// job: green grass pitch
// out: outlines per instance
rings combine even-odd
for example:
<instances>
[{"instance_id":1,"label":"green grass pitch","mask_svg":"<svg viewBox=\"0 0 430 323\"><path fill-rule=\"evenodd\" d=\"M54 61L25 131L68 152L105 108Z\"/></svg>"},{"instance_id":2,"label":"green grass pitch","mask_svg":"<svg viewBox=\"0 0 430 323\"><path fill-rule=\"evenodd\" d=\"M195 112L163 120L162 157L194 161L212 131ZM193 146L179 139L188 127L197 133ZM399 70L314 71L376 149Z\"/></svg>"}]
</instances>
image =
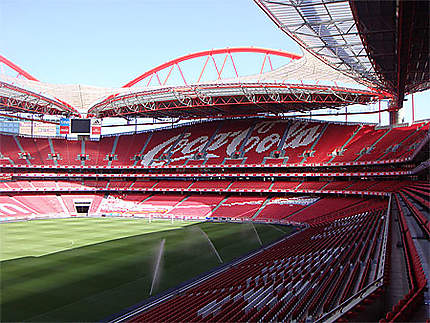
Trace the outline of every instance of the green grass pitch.
<instances>
[{"instance_id":1,"label":"green grass pitch","mask_svg":"<svg viewBox=\"0 0 430 323\"><path fill-rule=\"evenodd\" d=\"M97 321L116 313L143 300L149 296L155 264L161 241L165 238L165 246L159 273L159 283L155 286L154 295L221 265L201 230L212 240L224 263L260 247L259 241L251 224L175 222L157 220L150 223L145 219L107 218L71 218L69 219L41 220L0 224L0 284L0 321ZM291 232L289 227L256 224L255 227L263 243L267 244Z\"/></svg>"}]
</instances>

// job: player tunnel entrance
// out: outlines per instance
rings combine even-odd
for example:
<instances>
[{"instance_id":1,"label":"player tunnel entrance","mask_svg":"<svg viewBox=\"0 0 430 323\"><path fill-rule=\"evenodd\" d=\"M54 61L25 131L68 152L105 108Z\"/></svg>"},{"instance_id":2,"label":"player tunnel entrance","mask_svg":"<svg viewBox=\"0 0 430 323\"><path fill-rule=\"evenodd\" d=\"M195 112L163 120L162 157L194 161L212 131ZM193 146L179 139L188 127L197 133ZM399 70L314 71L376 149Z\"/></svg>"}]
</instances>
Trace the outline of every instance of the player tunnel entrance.
<instances>
[{"instance_id":1,"label":"player tunnel entrance","mask_svg":"<svg viewBox=\"0 0 430 323\"><path fill-rule=\"evenodd\" d=\"M76 201L75 199L74 204L74 206L77 216L88 216L89 210L91 206L91 201L87 200L82 200Z\"/></svg>"}]
</instances>

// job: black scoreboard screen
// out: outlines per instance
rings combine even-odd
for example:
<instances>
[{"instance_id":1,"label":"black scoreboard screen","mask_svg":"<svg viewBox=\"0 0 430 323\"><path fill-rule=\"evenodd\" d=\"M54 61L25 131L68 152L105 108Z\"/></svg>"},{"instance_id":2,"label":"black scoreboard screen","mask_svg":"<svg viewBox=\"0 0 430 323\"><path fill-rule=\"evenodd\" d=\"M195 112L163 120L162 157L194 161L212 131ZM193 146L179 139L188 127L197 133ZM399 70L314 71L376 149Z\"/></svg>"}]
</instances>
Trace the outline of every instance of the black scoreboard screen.
<instances>
[{"instance_id":1,"label":"black scoreboard screen","mask_svg":"<svg viewBox=\"0 0 430 323\"><path fill-rule=\"evenodd\" d=\"M90 132L90 119L71 119L71 133L74 134L89 134Z\"/></svg>"}]
</instances>

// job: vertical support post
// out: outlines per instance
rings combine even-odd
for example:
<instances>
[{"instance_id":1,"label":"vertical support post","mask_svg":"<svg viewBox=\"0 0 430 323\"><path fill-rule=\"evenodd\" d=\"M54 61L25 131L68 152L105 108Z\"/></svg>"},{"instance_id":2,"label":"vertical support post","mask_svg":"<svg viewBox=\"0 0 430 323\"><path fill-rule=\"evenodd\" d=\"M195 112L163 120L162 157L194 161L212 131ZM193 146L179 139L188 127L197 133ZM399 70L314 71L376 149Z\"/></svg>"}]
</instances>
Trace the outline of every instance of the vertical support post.
<instances>
[{"instance_id":1,"label":"vertical support post","mask_svg":"<svg viewBox=\"0 0 430 323\"><path fill-rule=\"evenodd\" d=\"M345 121L347 124L348 120L348 114L347 105L345 108Z\"/></svg>"},{"instance_id":2,"label":"vertical support post","mask_svg":"<svg viewBox=\"0 0 430 323\"><path fill-rule=\"evenodd\" d=\"M415 119L414 114L415 114L414 111L414 95L412 92L411 96L412 104L412 124L414 121L414 117Z\"/></svg>"},{"instance_id":3,"label":"vertical support post","mask_svg":"<svg viewBox=\"0 0 430 323\"><path fill-rule=\"evenodd\" d=\"M175 64L179 71L183 81L185 82L183 83L187 86L188 85L185 79L181 69L179 65L180 64L175 63L177 64Z\"/></svg>"},{"instance_id":4,"label":"vertical support post","mask_svg":"<svg viewBox=\"0 0 430 323\"><path fill-rule=\"evenodd\" d=\"M211 59L212 57L212 61L213 63L215 68L218 75L218 79L222 78L221 77L220 73L218 69L218 67L214 58L212 54L210 54Z\"/></svg>"},{"instance_id":5,"label":"vertical support post","mask_svg":"<svg viewBox=\"0 0 430 323\"><path fill-rule=\"evenodd\" d=\"M389 103L388 108L389 106L389 115L390 125L395 125L399 123L399 112L398 103L396 99L392 99Z\"/></svg>"},{"instance_id":6,"label":"vertical support post","mask_svg":"<svg viewBox=\"0 0 430 323\"><path fill-rule=\"evenodd\" d=\"M205 63L202 69L198 79L196 83L199 83L206 67L209 60L209 57L211 56L207 56Z\"/></svg>"},{"instance_id":7,"label":"vertical support post","mask_svg":"<svg viewBox=\"0 0 430 323\"><path fill-rule=\"evenodd\" d=\"M163 87L165 85L168 80L175 65L172 65L168 73L168 74L165 79L163 83Z\"/></svg>"},{"instance_id":8,"label":"vertical support post","mask_svg":"<svg viewBox=\"0 0 430 323\"><path fill-rule=\"evenodd\" d=\"M271 70L272 71L273 71L273 67L270 57L270 55L268 55L268 59Z\"/></svg>"},{"instance_id":9,"label":"vertical support post","mask_svg":"<svg viewBox=\"0 0 430 323\"><path fill-rule=\"evenodd\" d=\"M230 52L229 53L229 54L234 70L237 78L239 78L237 68L236 70L236 66L235 64L232 56Z\"/></svg>"},{"instance_id":10,"label":"vertical support post","mask_svg":"<svg viewBox=\"0 0 430 323\"><path fill-rule=\"evenodd\" d=\"M162 85L161 81L157 72L155 72L155 74L157 78L159 85L162 86Z\"/></svg>"},{"instance_id":11,"label":"vertical support post","mask_svg":"<svg viewBox=\"0 0 430 323\"><path fill-rule=\"evenodd\" d=\"M151 76L148 81L146 86L148 87L151 82L154 75L155 74L151 74Z\"/></svg>"},{"instance_id":12,"label":"vertical support post","mask_svg":"<svg viewBox=\"0 0 430 323\"><path fill-rule=\"evenodd\" d=\"M221 78L221 76L225 65L228 57L228 54L226 54L226 55L223 62L222 67L221 67L218 79L219 81Z\"/></svg>"},{"instance_id":13,"label":"vertical support post","mask_svg":"<svg viewBox=\"0 0 430 323\"><path fill-rule=\"evenodd\" d=\"M268 54L266 53L264 57L264 58L260 71L259 76L262 76L260 75L264 72L263 71L267 57Z\"/></svg>"},{"instance_id":14,"label":"vertical support post","mask_svg":"<svg viewBox=\"0 0 430 323\"><path fill-rule=\"evenodd\" d=\"M381 124L381 100L379 100L378 103L379 107L378 108L379 125Z\"/></svg>"}]
</instances>

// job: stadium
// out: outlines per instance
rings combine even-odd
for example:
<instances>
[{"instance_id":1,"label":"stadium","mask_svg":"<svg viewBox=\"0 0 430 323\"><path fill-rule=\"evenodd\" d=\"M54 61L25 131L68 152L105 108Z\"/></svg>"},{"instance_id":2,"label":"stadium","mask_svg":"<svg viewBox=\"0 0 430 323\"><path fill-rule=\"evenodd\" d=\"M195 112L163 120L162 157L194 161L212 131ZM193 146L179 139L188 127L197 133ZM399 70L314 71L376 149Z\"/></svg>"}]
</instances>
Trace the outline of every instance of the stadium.
<instances>
[{"instance_id":1,"label":"stadium","mask_svg":"<svg viewBox=\"0 0 430 323\"><path fill-rule=\"evenodd\" d=\"M414 120L414 96L429 90L429 1L291 0L254 0L255 10L303 48L299 53L260 47L234 47L203 50L172 58L114 88L44 82L0 54L0 320L6 322L26 321L39 322L334 322L403 321L424 322L430 318L430 209L429 155L430 119ZM412 122L403 122L406 98L412 98ZM378 116L380 122L354 121L370 115ZM381 122L384 115L388 116L388 125ZM242 73L241 60L247 68Z\"/></svg>"}]
</instances>

